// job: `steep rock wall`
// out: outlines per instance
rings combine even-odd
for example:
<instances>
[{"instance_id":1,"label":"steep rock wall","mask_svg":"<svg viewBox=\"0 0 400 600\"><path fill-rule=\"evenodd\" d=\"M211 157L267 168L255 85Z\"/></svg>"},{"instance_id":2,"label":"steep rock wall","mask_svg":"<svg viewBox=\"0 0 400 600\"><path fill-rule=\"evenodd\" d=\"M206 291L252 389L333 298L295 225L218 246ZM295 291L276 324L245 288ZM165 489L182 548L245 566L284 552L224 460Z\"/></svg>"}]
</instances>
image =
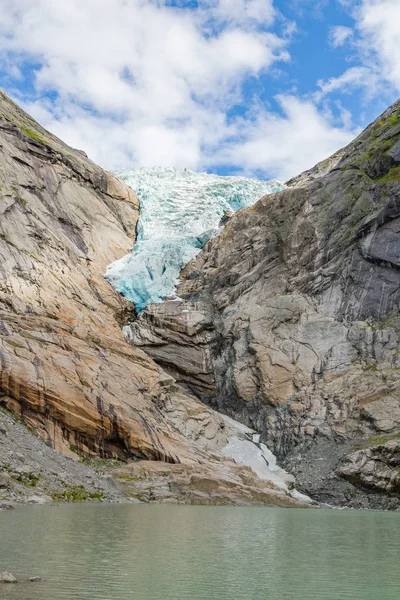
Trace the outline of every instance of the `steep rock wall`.
<instances>
[{"instance_id":1,"label":"steep rock wall","mask_svg":"<svg viewBox=\"0 0 400 600\"><path fill-rule=\"evenodd\" d=\"M102 277L108 264L130 251L134 241L139 205L136 195L130 188L91 162L84 153L69 147L41 127L0 91L0 403L19 417L53 448L76 459L82 454L146 459L146 472L140 482L159 480L160 468L164 478L156 496L147 493L147 500L205 503L252 503L303 506L304 499L257 476L247 467L241 467L221 455L221 450L238 431L219 415L187 393L144 352L127 344L120 327L134 309ZM171 462L180 467L173 472ZM128 498L135 497L129 489Z\"/></svg>"},{"instance_id":2,"label":"steep rock wall","mask_svg":"<svg viewBox=\"0 0 400 600\"><path fill-rule=\"evenodd\" d=\"M400 101L394 104L350 145L317 167L290 181L288 190L262 198L257 204L234 215L220 236L208 242L202 252L185 268L177 292L182 301L150 305L133 325L125 328L126 337L133 345L141 347L183 384L210 405L254 427L300 479L304 490L328 502L390 507L399 506L400 458L397 450L369 452L367 461L353 455L360 447L381 447L381 434L385 434L384 444L398 437L400 406L399 309L400 295ZM354 471L368 463L373 472L369 479ZM375 475L381 469L390 470L386 479ZM390 455L390 461L380 462L377 457Z\"/></svg>"}]
</instances>

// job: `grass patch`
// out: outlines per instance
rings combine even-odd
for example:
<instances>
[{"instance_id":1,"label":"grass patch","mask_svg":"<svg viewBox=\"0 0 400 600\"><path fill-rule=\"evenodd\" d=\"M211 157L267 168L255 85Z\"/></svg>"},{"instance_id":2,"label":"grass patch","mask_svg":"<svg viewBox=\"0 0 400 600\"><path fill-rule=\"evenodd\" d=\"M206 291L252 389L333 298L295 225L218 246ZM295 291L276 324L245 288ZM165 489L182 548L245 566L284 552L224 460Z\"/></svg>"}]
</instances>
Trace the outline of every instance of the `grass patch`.
<instances>
[{"instance_id":1,"label":"grass patch","mask_svg":"<svg viewBox=\"0 0 400 600\"><path fill-rule=\"evenodd\" d=\"M143 501L143 498L148 498L148 496L146 496L143 494L129 490L128 489L125 493L126 497L129 498L134 498L140 501Z\"/></svg>"},{"instance_id":2,"label":"grass patch","mask_svg":"<svg viewBox=\"0 0 400 600\"><path fill-rule=\"evenodd\" d=\"M104 494L101 492L89 492L83 485L75 486L71 485L67 485L65 490L57 493L53 493L52 496L53 501L77 502L81 502L94 499L101 500L105 498Z\"/></svg>"},{"instance_id":3,"label":"grass patch","mask_svg":"<svg viewBox=\"0 0 400 600\"><path fill-rule=\"evenodd\" d=\"M91 467L95 469L99 469L116 468L121 466L122 462L118 460L114 459L107 459L96 457L88 457L82 452L74 445L70 443L69 449L76 454L80 458L80 462L85 465Z\"/></svg>"},{"instance_id":4,"label":"grass patch","mask_svg":"<svg viewBox=\"0 0 400 600\"><path fill-rule=\"evenodd\" d=\"M40 475L32 474L34 473L30 473L26 475L21 474L18 476L16 480L20 483L26 487L36 487L41 477Z\"/></svg>"},{"instance_id":5,"label":"grass patch","mask_svg":"<svg viewBox=\"0 0 400 600\"><path fill-rule=\"evenodd\" d=\"M388 329L393 329L396 333L400 333L400 317L396 316L392 316L385 319L379 319L368 321L368 325L371 329L376 331L380 331Z\"/></svg>"},{"instance_id":6,"label":"grass patch","mask_svg":"<svg viewBox=\"0 0 400 600\"><path fill-rule=\"evenodd\" d=\"M388 173L384 174L384 175L374 179L375 182L392 182L400 180L400 166L395 166L390 169Z\"/></svg>"},{"instance_id":7,"label":"grass patch","mask_svg":"<svg viewBox=\"0 0 400 600\"><path fill-rule=\"evenodd\" d=\"M20 126L21 131L23 131L27 136L36 141L44 144L46 143L43 137L42 137L36 132L26 127L22 126Z\"/></svg>"}]
</instances>

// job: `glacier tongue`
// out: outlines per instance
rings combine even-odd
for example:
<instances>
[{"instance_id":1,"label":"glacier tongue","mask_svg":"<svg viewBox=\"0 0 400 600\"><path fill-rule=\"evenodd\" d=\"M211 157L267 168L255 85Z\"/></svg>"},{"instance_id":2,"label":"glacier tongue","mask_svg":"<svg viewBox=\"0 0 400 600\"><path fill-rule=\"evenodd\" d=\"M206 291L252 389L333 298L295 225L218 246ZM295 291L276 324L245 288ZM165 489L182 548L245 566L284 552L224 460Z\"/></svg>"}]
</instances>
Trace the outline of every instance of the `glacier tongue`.
<instances>
[{"instance_id":1,"label":"glacier tongue","mask_svg":"<svg viewBox=\"0 0 400 600\"><path fill-rule=\"evenodd\" d=\"M199 252L209 238L217 234L220 220L227 210L235 211L241 208L252 204L265 194L282 190L285 186L277 181L265 181L240 177L222 177L215 175L171 168L143 168L132 170L119 171L115 174L127 183L137 192L141 204L136 243L131 253L108 266L105 276L118 291L135 303L138 312L142 311L147 304L161 301L167 296L173 296L181 269Z\"/></svg>"}]
</instances>

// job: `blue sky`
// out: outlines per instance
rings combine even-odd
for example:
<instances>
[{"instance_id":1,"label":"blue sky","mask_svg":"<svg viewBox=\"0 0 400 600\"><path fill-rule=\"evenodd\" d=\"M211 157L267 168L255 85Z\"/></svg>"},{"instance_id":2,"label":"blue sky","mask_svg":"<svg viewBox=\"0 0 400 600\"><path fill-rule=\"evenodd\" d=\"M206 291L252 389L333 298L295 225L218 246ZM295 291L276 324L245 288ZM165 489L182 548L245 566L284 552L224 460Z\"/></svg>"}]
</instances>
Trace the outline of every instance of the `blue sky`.
<instances>
[{"instance_id":1,"label":"blue sky","mask_svg":"<svg viewBox=\"0 0 400 600\"><path fill-rule=\"evenodd\" d=\"M224 174L239 174L284 180L315 164L345 144L400 95L400 0L142 0L0 0L0 86L45 126L73 146L84 149L92 159L109 169L162 165L182 167Z\"/></svg>"}]
</instances>

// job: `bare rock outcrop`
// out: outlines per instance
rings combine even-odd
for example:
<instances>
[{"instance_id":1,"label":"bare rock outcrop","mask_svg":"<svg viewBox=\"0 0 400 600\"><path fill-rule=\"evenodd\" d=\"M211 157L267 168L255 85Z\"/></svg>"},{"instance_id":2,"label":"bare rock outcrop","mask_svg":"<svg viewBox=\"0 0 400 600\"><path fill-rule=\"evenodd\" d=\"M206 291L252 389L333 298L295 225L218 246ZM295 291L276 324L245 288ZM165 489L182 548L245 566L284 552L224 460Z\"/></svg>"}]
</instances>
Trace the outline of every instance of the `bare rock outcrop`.
<instances>
[{"instance_id":1,"label":"bare rock outcrop","mask_svg":"<svg viewBox=\"0 0 400 600\"><path fill-rule=\"evenodd\" d=\"M186 392L143 351L126 343L120 327L133 313L133 307L115 292L103 276L107 265L129 252L134 242L139 206L135 193L111 174L94 165L82 152L72 149L42 128L0 91L0 404L19 417L53 448L76 459L81 455L159 461L169 464L184 464L188 470L205 468L216 489L222 471L231 481L232 497L252 498L248 486L237 474L243 469L220 454L233 431L219 415ZM2 487L10 485L5 463L0 465ZM272 489L269 498L276 494L279 504L286 495L290 504L290 493ZM253 488L265 489L265 482L255 477Z\"/></svg>"},{"instance_id":2,"label":"bare rock outcrop","mask_svg":"<svg viewBox=\"0 0 400 600\"><path fill-rule=\"evenodd\" d=\"M400 494L400 445L399 441L400 435L397 438L380 444L378 440L376 446L362 449L346 456L337 470L338 474L357 484L372 490L389 494Z\"/></svg>"},{"instance_id":3,"label":"bare rock outcrop","mask_svg":"<svg viewBox=\"0 0 400 600\"><path fill-rule=\"evenodd\" d=\"M147 461L141 461L125 465L115 470L113 474L118 487L123 490L129 498L134 498L146 503L151 502L198 505L232 505L244 506L248 505L271 506L278 506L288 508L305 508L304 500L300 501L279 489L274 483L258 479L251 468L245 467L238 468L234 463L228 469L225 461L199 464L195 467L182 464L167 465L161 462Z\"/></svg>"},{"instance_id":4,"label":"bare rock outcrop","mask_svg":"<svg viewBox=\"0 0 400 600\"><path fill-rule=\"evenodd\" d=\"M359 489L342 479L345 474L339 466L344 455L350 454L360 440L367 441L381 432L395 437L399 432L400 390L400 104L399 100L347 147L313 169L289 182L288 188L234 214L220 235L209 241L194 261L185 266L177 292L182 302L166 302L148 307L136 322L124 328L126 337L136 347L140 346L183 385L208 404L262 432L262 438L300 479L302 489L328 502L364 506L386 506L387 494L371 495L362 477L352 479ZM393 495L389 507L400 506L400 494L394 488L381 491Z\"/></svg>"},{"instance_id":5,"label":"bare rock outcrop","mask_svg":"<svg viewBox=\"0 0 400 600\"><path fill-rule=\"evenodd\" d=\"M174 383L145 353L126 344L119 324L133 309L105 280L103 275L108 264L129 251L134 241L139 205L137 197L130 188L43 129L2 93L0 99L1 218L0 223L0 402L37 430L47 442L66 453L71 446L87 453L139 457L173 462L193 457L186 440L169 423L162 408L172 402L176 411L190 411L191 401L199 413L197 401L186 396ZM212 421L213 413L205 407L203 411Z\"/></svg>"}]
</instances>

